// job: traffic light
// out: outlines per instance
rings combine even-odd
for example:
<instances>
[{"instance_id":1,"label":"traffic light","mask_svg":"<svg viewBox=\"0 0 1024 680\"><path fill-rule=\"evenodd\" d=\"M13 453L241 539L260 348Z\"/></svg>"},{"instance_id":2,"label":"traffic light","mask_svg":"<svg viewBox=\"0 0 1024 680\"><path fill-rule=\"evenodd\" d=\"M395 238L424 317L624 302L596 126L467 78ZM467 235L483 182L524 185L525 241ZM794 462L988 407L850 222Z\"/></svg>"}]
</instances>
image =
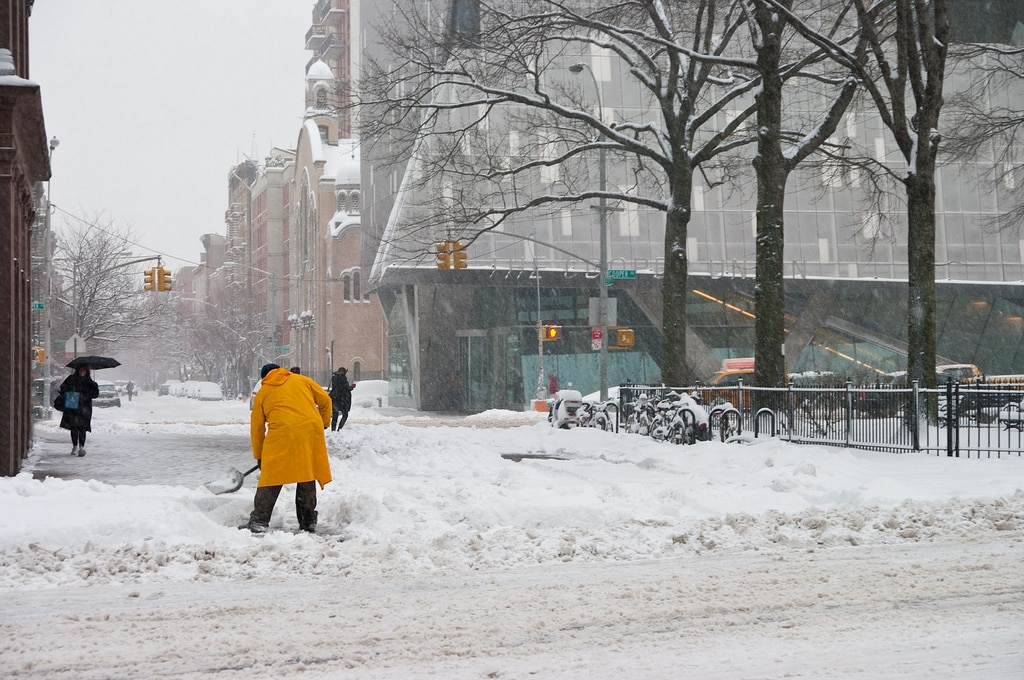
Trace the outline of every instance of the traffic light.
<instances>
[{"instance_id":1,"label":"traffic light","mask_svg":"<svg viewBox=\"0 0 1024 680\"><path fill-rule=\"evenodd\" d=\"M542 340L546 342L549 341L556 341L561 339L562 335L562 331L561 326L555 325L544 325L542 328Z\"/></svg>"},{"instance_id":2,"label":"traffic light","mask_svg":"<svg viewBox=\"0 0 1024 680\"><path fill-rule=\"evenodd\" d=\"M466 256L466 246L460 242L456 241L450 241L453 259L452 265L454 269L462 269L467 267Z\"/></svg>"},{"instance_id":3,"label":"traffic light","mask_svg":"<svg viewBox=\"0 0 1024 680\"><path fill-rule=\"evenodd\" d=\"M614 333L614 344L609 345L610 348L621 349L628 349L633 347L635 343L635 333L633 329L620 327L617 327L608 329Z\"/></svg>"},{"instance_id":4,"label":"traffic light","mask_svg":"<svg viewBox=\"0 0 1024 680\"><path fill-rule=\"evenodd\" d=\"M157 291L172 291L172 274L171 270L161 267L157 268L158 280Z\"/></svg>"},{"instance_id":5,"label":"traffic light","mask_svg":"<svg viewBox=\"0 0 1024 680\"><path fill-rule=\"evenodd\" d=\"M45 363L45 348L41 347L33 347L33 363L37 364L41 364Z\"/></svg>"},{"instance_id":6,"label":"traffic light","mask_svg":"<svg viewBox=\"0 0 1024 680\"><path fill-rule=\"evenodd\" d=\"M446 241L436 246L437 253L436 260L438 269L449 270L451 265L451 260L450 256L451 252L451 241Z\"/></svg>"},{"instance_id":7,"label":"traffic light","mask_svg":"<svg viewBox=\"0 0 1024 680\"><path fill-rule=\"evenodd\" d=\"M144 289L148 291L156 291L155 272L156 271L153 267L149 269L145 270L144 285Z\"/></svg>"}]
</instances>

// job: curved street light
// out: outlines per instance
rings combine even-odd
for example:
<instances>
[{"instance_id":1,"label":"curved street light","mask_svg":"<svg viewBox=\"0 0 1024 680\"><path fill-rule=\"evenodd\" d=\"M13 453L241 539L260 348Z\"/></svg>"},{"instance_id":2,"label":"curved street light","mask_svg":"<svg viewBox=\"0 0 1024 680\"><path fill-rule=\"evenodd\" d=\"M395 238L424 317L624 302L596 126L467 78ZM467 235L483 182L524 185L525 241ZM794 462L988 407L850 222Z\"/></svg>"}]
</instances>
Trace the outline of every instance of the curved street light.
<instances>
[{"instance_id":1,"label":"curved street light","mask_svg":"<svg viewBox=\"0 0 1024 680\"><path fill-rule=\"evenodd\" d=\"M597 209L599 213L600 273L599 323L601 331L599 366L600 401L605 401L608 397L608 255L607 220L606 175L607 169L606 150L603 144L607 139L603 131L599 129L597 140L599 144L599 187L600 195ZM603 124L603 105L602 90L592 69L588 64L580 62L570 65L567 69L574 74L578 74L586 70L590 75L596 91L598 102L597 120Z\"/></svg>"},{"instance_id":2,"label":"curved street light","mask_svg":"<svg viewBox=\"0 0 1024 680\"><path fill-rule=\"evenodd\" d=\"M44 375L44 399L43 407L48 409L52 402L50 384L52 380L52 338L51 334L52 318L52 244L51 217L52 213L51 192L53 170L52 165L53 155L60 142L54 135L49 142L49 153L50 177L47 181L46 212L44 242L45 283L46 289L44 296L45 325L44 332L45 354L43 371Z\"/></svg>"}]
</instances>

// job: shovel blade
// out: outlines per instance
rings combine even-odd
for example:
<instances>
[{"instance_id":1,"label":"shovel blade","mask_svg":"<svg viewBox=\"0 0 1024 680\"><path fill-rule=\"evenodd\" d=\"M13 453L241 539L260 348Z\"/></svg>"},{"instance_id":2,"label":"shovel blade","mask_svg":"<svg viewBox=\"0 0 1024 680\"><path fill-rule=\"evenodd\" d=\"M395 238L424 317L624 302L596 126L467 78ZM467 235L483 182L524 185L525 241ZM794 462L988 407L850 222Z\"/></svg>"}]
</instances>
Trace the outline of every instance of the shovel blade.
<instances>
[{"instance_id":1,"label":"shovel blade","mask_svg":"<svg viewBox=\"0 0 1024 680\"><path fill-rule=\"evenodd\" d=\"M222 494L235 492L242 488L244 481L244 477L243 473L232 467L222 478L206 483L205 487L214 494Z\"/></svg>"}]
</instances>

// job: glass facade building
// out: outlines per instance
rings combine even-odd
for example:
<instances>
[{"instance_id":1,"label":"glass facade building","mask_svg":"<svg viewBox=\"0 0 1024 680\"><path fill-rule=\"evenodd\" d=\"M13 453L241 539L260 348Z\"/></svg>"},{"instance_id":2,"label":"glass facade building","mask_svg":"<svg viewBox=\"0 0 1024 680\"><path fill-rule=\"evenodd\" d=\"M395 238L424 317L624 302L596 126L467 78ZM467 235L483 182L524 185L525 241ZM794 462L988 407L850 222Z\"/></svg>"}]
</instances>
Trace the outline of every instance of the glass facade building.
<instances>
[{"instance_id":1,"label":"glass facade building","mask_svg":"<svg viewBox=\"0 0 1024 680\"><path fill-rule=\"evenodd\" d=\"M431 143L425 140L406 165L364 154L364 184L370 197L363 221L372 236L363 258L373 262L371 280L389 313L389 354L396 401L427 409L469 411L527 405L548 372L586 393L598 390L598 359L593 339L592 299L599 295L599 219L590 200L512 216L470 239L467 270L438 271L434 257L436 244L450 237L452 225L424 228L424 205L464 189L456 183L425 186L421 174ZM828 371L863 383L906 369L907 285L906 209L899 192L890 193L876 211L864 201L872 179L856 168L817 163L798 168L789 178L785 209L786 368L791 373ZM1024 239L1019 229L993 230L992 222L1013 200L1013 172L1000 184L987 184L985 175L997 162L996 149L983 148L971 162L942 163L938 172L936 212L937 353L941 363L974 363L987 375L1024 374ZM756 246L755 179L748 157L730 167L706 167L695 176L686 249L689 263L687 360L696 379L708 378L725 358L753 356L755 309L753 303ZM664 272L665 212L621 200L607 216L608 269L634 271L636 279L612 281L608 293L617 307L612 325L635 329L636 345L608 353L608 384L659 382L661 359L661 282ZM599 102L602 118L626 121L656 120L659 115L630 76L628 67L604 51L590 48L552 61L547 84ZM904 169L891 137L867 101L858 100L848 109L832 140L899 173ZM527 148L540 160L555 158L558 145L539 142L498 114L466 136L456 158L465 163L476 153L515 156ZM597 186L597 153L579 165L538 165L528 181L514 187L525 196L554 192L565 185ZM981 2L970 20L956 21L958 31L978 36L993 24L983 17L998 17L1000 40L1017 41L1020 3ZM639 186L636 165L627 154L609 152L606 166L608 187L628 193ZM1020 105L1023 88L990 93L992 104ZM538 339L539 324L561 324L563 340L545 344ZM585 62L594 80L572 79L568 66ZM717 130L738 114L739 109L718 112ZM793 105L809 111L823 102L807 96Z\"/></svg>"}]
</instances>

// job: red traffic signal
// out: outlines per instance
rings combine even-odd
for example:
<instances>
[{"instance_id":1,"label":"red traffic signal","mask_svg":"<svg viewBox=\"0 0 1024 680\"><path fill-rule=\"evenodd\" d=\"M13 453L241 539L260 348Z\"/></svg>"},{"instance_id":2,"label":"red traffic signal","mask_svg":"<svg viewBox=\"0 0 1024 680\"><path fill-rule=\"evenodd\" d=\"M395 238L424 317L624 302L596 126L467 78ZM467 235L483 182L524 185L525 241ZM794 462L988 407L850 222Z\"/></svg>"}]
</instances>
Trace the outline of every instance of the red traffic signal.
<instances>
[{"instance_id":1,"label":"red traffic signal","mask_svg":"<svg viewBox=\"0 0 1024 680\"><path fill-rule=\"evenodd\" d=\"M546 342L549 341L556 341L561 339L562 335L562 331L561 326L555 325L544 325L542 328L542 340Z\"/></svg>"}]
</instances>

